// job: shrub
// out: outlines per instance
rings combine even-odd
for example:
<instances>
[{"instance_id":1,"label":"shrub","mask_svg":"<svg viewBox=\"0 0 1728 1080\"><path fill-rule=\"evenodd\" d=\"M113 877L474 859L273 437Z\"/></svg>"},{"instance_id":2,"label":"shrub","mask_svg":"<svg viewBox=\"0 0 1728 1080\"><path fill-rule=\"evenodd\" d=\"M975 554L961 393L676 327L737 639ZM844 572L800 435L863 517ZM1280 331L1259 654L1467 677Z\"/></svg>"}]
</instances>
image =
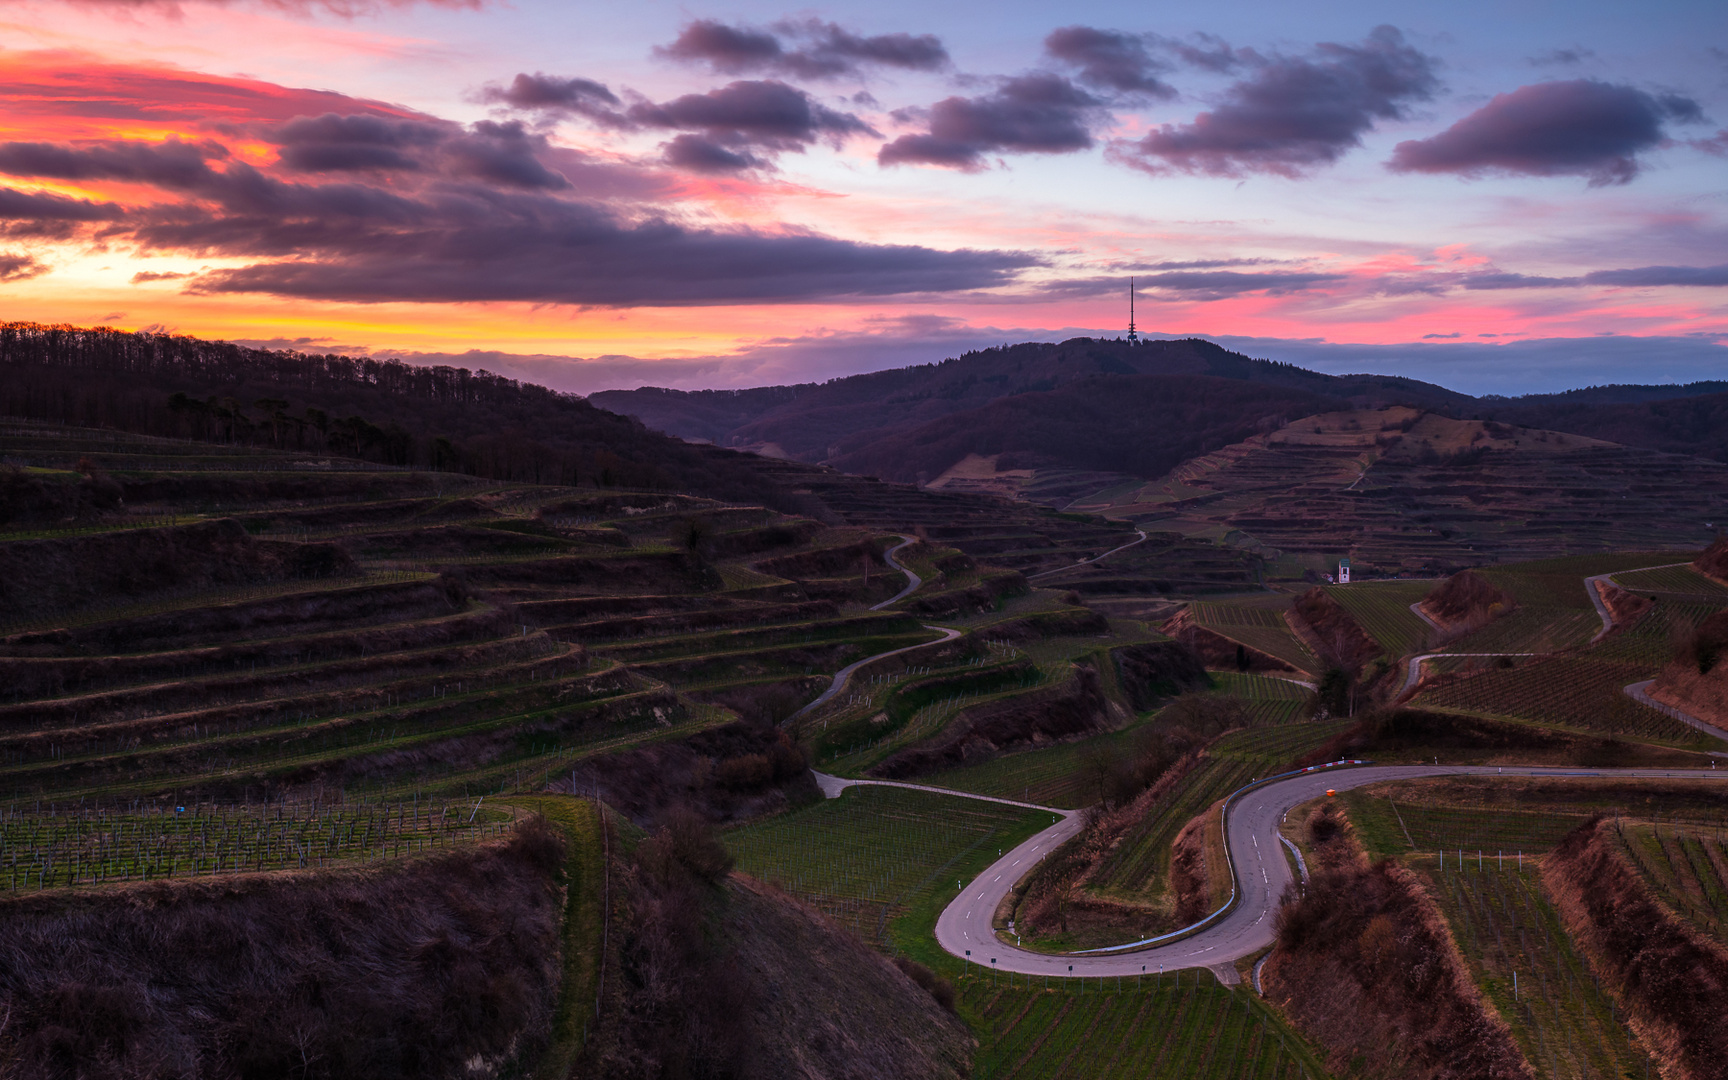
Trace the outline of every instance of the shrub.
<instances>
[{"instance_id":1,"label":"shrub","mask_svg":"<svg viewBox=\"0 0 1728 1080\"><path fill-rule=\"evenodd\" d=\"M935 1001L950 1013L955 1012L955 992L952 984L947 980L937 975L929 968L915 961L902 957L897 957L894 961L896 967L932 996Z\"/></svg>"}]
</instances>

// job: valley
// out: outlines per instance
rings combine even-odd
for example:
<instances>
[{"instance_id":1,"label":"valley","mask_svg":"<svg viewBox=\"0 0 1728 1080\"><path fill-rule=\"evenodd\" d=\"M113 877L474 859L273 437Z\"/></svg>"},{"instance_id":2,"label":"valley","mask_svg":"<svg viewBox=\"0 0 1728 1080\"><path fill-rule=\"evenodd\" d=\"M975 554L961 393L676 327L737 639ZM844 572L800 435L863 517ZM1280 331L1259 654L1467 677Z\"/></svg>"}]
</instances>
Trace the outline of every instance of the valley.
<instances>
[{"instance_id":1,"label":"valley","mask_svg":"<svg viewBox=\"0 0 1728 1080\"><path fill-rule=\"evenodd\" d=\"M3 1056L31 1067L98 1051L128 1076L166 1059L193 1070L241 1069L237 1044L311 1075L657 1075L698 1053L730 1075L1133 1076L1274 1077L1708 1075L1719 1035L1676 1006L1622 933L1639 925L1688 976L1700 1010L1720 1003L1726 884L1721 806L1728 555L1713 531L1728 475L1717 461L1451 414L1440 388L1351 376L1349 408L1331 379L1179 341L1146 353L1194 378L1259 382L1314 410L1249 429L1195 427L1217 442L1146 478L1102 458L1054 466L970 448L922 484L798 457L797 423L747 417L768 391L697 399L720 435L754 422L780 458L694 444L498 385L488 407L519 417L521 455L443 457L437 409L403 387L375 399L411 439L388 453L261 421L193 432L141 390L130 425L94 373L88 399L37 394L0 421L0 928ZM1035 381L1084 356L1017 347L989 360ZM279 414L312 409L284 360ZM616 469L597 456L618 424L634 449ZM1391 976L1422 964L1424 999ZM428 1031L410 1054L391 1033ZM919 370L881 380L915 392ZM1356 580L1328 581L1345 556Z\"/></svg>"}]
</instances>

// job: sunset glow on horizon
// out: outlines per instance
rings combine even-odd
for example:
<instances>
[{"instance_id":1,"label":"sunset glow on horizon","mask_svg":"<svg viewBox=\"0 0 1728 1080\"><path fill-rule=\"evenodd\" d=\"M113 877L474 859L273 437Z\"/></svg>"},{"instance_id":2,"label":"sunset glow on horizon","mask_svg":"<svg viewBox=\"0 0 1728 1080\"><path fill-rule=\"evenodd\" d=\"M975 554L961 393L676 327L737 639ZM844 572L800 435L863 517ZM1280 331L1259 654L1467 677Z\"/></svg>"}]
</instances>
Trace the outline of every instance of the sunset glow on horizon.
<instances>
[{"instance_id":1,"label":"sunset glow on horizon","mask_svg":"<svg viewBox=\"0 0 1728 1080\"><path fill-rule=\"evenodd\" d=\"M1681 381L1721 376L1728 348L1728 34L1710 4L1669 4L1629 29L1603 12L1496 20L1485 5L1441 13L1341 5L1305 21L1267 5L1159 18L1106 2L1051 18L1030 4L1006 8L985 27L959 13L895 5L794 12L752 4L710 14L668 4L583 13L533 2L357 4L27 2L0 20L0 273L8 319L171 331L278 347L465 363L581 392L622 385L737 386L803 381L940 358L1002 341L1125 331L1127 278L1136 276L1142 333L1209 337L1256 354L1336 371L1379 367L1475 392L1529 392L1603 381Z\"/></svg>"}]
</instances>

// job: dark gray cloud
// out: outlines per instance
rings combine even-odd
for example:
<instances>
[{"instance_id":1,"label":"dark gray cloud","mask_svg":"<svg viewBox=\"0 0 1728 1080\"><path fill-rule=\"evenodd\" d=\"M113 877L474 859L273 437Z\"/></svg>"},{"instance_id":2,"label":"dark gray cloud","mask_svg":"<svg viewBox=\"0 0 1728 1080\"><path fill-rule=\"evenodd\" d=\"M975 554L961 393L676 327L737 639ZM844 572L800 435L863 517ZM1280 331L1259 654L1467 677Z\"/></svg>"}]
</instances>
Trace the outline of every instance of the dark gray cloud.
<instances>
[{"instance_id":1,"label":"dark gray cloud","mask_svg":"<svg viewBox=\"0 0 1728 1080\"><path fill-rule=\"evenodd\" d=\"M1154 56L1148 47L1148 36L1076 25L1057 29L1047 36L1044 43L1045 51L1051 57L1075 68L1079 81L1102 90L1159 99L1176 97L1176 89L1159 77L1171 68L1168 63Z\"/></svg>"},{"instance_id":2,"label":"dark gray cloud","mask_svg":"<svg viewBox=\"0 0 1728 1080\"><path fill-rule=\"evenodd\" d=\"M1163 125L1140 140L1117 143L1111 155L1124 163L1156 173L1173 171L1232 177L1262 172L1294 177L1337 160L1381 120L1403 118L1410 103L1429 99L1436 89L1435 60L1407 44L1398 29L1382 25L1360 45L1320 44L1309 57L1250 57L1254 72L1228 89L1218 107L1198 115L1192 123Z\"/></svg>"},{"instance_id":3,"label":"dark gray cloud","mask_svg":"<svg viewBox=\"0 0 1728 1080\"><path fill-rule=\"evenodd\" d=\"M205 159L226 156L226 150L209 144L192 144L173 138L160 142L112 141L72 144L13 142L0 144L0 171L11 175L76 180L108 180L136 182L178 190L192 189L208 181L214 174Z\"/></svg>"},{"instance_id":4,"label":"dark gray cloud","mask_svg":"<svg viewBox=\"0 0 1728 1080\"><path fill-rule=\"evenodd\" d=\"M445 142L440 149L451 175L493 182L507 187L557 189L570 186L567 178L542 162L550 147L544 136L530 132L518 121L506 122L478 121L467 131Z\"/></svg>"},{"instance_id":5,"label":"dark gray cloud","mask_svg":"<svg viewBox=\"0 0 1728 1080\"><path fill-rule=\"evenodd\" d=\"M0 283L24 280L49 272L49 267L41 263L28 254L15 252L0 252Z\"/></svg>"},{"instance_id":6,"label":"dark gray cloud","mask_svg":"<svg viewBox=\"0 0 1728 1080\"><path fill-rule=\"evenodd\" d=\"M664 161L673 167L693 172L711 174L733 173L770 166L771 162L744 152L729 149L699 135L684 132L662 146Z\"/></svg>"},{"instance_id":7,"label":"dark gray cloud","mask_svg":"<svg viewBox=\"0 0 1728 1080\"><path fill-rule=\"evenodd\" d=\"M1638 155L1664 142L1666 122L1693 122L1703 119L1699 104L1679 95L1653 94L1628 86L1583 79L1533 84L1502 95L1432 138L1399 143L1389 164L1395 171L1457 174L1468 177L1496 174L1539 176L1585 175L1592 187L1627 183L1639 172Z\"/></svg>"},{"instance_id":8,"label":"dark gray cloud","mask_svg":"<svg viewBox=\"0 0 1728 1080\"><path fill-rule=\"evenodd\" d=\"M1576 286L1582 282L1578 277L1562 278L1528 275L1518 273L1481 271L1465 274L1458 281L1465 289L1486 291L1531 288Z\"/></svg>"},{"instance_id":9,"label":"dark gray cloud","mask_svg":"<svg viewBox=\"0 0 1728 1080\"><path fill-rule=\"evenodd\" d=\"M0 186L0 221L30 224L83 223L115 220L124 216L124 209L112 203L99 203L47 193L27 193Z\"/></svg>"},{"instance_id":10,"label":"dark gray cloud","mask_svg":"<svg viewBox=\"0 0 1728 1080\"><path fill-rule=\"evenodd\" d=\"M134 274L128 283L135 285L164 281L185 279L194 275L182 272L164 272L142 271Z\"/></svg>"},{"instance_id":11,"label":"dark gray cloud","mask_svg":"<svg viewBox=\"0 0 1728 1080\"><path fill-rule=\"evenodd\" d=\"M1705 267L1659 266L1598 271L1584 275L1583 280L1585 284L1634 287L1647 286L1694 286L1717 287L1728 286L1728 264Z\"/></svg>"},{"instance_id":12,"label":"dark gray cloud","mask_svg":"<svg viewBox=\"0 0 1728 1080\"><path fill-rule=\"evenodd\" d=\"M585 78L518 73L508 87L489 85L481 90L480 101L504 105L518 110L582 116L607 126L629 126L629 121L622 115L620 99L604 84Z\"/></svg>"},{"instance_id":13,"label":"dark gray cloud","mask_svg":"<svg viewBox=\"0 0 1728 1080\"><path fill-rule=\"evenodd\" d=\"M873 128L853 115L822 106L803 91L777 80L738 81L704 94L689 94L665 103L640 103L629 108L627 115L632 122L646 128L678 129L699 133L701 138L676 138L662 148L668 164L707 172L730 171L767 165L772 154L789 151L798 152L821 140L836 145L855 135L877 135ZM728 165L728 156L738 164ZM749 150L766 151L768 156Z\"/></svg>"},{"instance_id":14,"label":"dark gray cloud","mask_svg":"<svg viewBox=\"0 0 1728 1080\"><path fill-rule=\"evenodd\" d=\"M993 93L971 98L955 96L936 102L928 111L928 133L903 135L879 149L879 165L924 164L972 170L984 167L986 153L1067 153L1089 148L1093 143L1090 127L1102 114L1103 102L1063 77L1045 72L1005 79Z\"/></svg>"},{"instance_id":15,"label":"dark gray cloud","mask_svg":"<svg viewBox=\"0 0 1728 1080\"><path fill-rule=\"evenodd\" d=\"M869 65L917 71L937 71L949 67L951 57L936 36L899 33L869 36L856 34L836 24L810 19L783 21L768 29L729 25L713 20L698 20L687 24L673 44L655 49L656 55L683 62L698 62L724 74L779 73L807 79L822 79L856 75Z\"/></svg>"},{"instance_id":16,"label":"dark gray cloud","mask_svg":"<svg viewBox=\"0 0 1728 1080\"><path fill-rule=\"evenodd\" d=\"M430 117L378 117L360 106L233 128L234 138L264 139L281 148L278 160L261 165L236 158L219 145L113 140L96 143L0 145L0 167L34 176L121 181L153 189L120 205L0 187L0 231L20 236L43 230L134 247L146 254L231 260L241 264L178 279L193 293L263 293L325 300L434 302L521 301L603 306L797 302L844 297L938 294L1009 286L1044 261L1032 253L861 243L794 228L711 227L681 220L674 173L653 167L604 162L549 140L521 122L484 121L465 126ZM736 168L726 153L760 163L763 155L869 131L857 118L820 106L792 86L760 81L640 107L635 123L668 131L670 154L685 168ZM13 278L46 270L20 256L0 267ZM169 273L142 271L134 284L177 280Z\"/></svg>"},{"instance_id":17,"label":"dark gray cloud","mask_svg":"<svg viewBox=\"0 0 1728 1080\"><path fill-rule=\"evenodd\" d=\"M817 235L695 229L665 220L627 225L594 208L544 195L470 192L468 205L435 207L425 222L410 228L366 227L357 221L335 229L311 222L295 236L295 258L203 274L191 286L197 292L247 292L360 302L518 300L595 305L670 305L888 295L983 288L1010 283L1018 270L1037 263L1035 256L1015 252L939 251L916 246L859 244ZM280 222L259 223L255 235L209 222L206 239L238 254L270 249L280 236ZM183 226L178 231L147 230L144 236L190 247L195 236Z\"/></svg>"},{"instance_id":18,"label":"dark gray cloud","mask_svg":"<svg viewBox=\"0 0 1728 1080\"><path fill-rule=\"evenodd\" d=\"M278 146L280 159L285 166L299 172L339 172L373 170L417 170L422 166L418 155L450 137L458 130L455 125L441 122L391 118L367 114L344 115L329 113L314 117L297 117L275 128L269 135Z\"/></svg>"}]
</instances>

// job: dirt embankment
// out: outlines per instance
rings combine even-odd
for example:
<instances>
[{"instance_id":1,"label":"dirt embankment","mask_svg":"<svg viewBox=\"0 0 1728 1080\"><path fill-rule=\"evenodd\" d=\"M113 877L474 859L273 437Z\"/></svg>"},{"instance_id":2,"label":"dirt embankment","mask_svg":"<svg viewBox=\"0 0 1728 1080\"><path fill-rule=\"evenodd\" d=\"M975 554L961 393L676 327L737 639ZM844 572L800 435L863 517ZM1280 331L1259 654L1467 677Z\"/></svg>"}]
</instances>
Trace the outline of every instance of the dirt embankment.
<instances>
[{"instance_id":1,"label":"dirt embankment","mask_svg":"<svg viewBox=\"0 0 1728 1080\"><path fill-rule=\"evenodd\" d=\"M237 640L289 633L299 637L387 623L446 616L462 610L468 596L459 582L447 579L327 588L257 600L199 607L67 629L22 633L0 638L0 656L58 656L133 653L180 648L217 639Z\"/></svg>"},{"instance_id":2,"label":"dirt embankment","mask_svg":"<svg viewBox=\"0 0 1728 1080\"><path fill-rule=\"evenodd\" d=\"M1159 699L1186 691L1206 689L1210 684L1202 658L1192 649L1178 640L1126 646L1109 650L1116 667L1118 680L1130 706L1137 711L1151 708Z\"/></svg>"},{"instance_id":3,"label":"dirt embankment","mask_svg":"<svg viewBox=\"0 0 1728 1080\"><path fill-rule=\"evenodd\" d=\"M1609 614L1613 630L1619 630L1629 626L1656 606L1654 599L1636 594L1606 581L1595 581L1593 586Z\"/></svg>"},{"instance_id":4,"label":"dirt embankment","mask_svg":"<svg viewBox=\"0 0 1728 1080\"><path fill-rule=\"evenodd\" d=\"M1675 656L1662 670L1648 692L1653 698L1728 731L1728 610L1713 614L1691 633L1676 641Z\"/></svg>"},{"instance_id":5,"label":"dirt embankment","mask_svg":"<svg viewBox=\"0 0 1728 1080\"><path fill-rule=\"evenodd\" d=\"M123 601L169 590L299 579L325 579L355 572L351 558L336 545L254 540L234 519L222 519L193 524L0 544L0 610L26 617L47 615L58 609Z\"/></svg>"},{"instance_id":6,"label":"dirt embankment","mask_svg":"<svg viewBox=\"0 0 1728 1080\"><path fill-rule=\"evenodd\" d=\"M1181 831L1173 843L1170 868L1170 885L1175 904L1176 923L1180 926L1191 925L1210 913L1214 879L1221 879L1228 873L1224 866L1215 866L1208 856L1208 827L1211 820L1219 816L1219 807L1212 807L1193 818Z\"/></svg>"},{"instance_id":7,"label":"dirt embankment","mask_svg":"<svg viewBox=\"0 0 1728 1080\"><path fill-rule=\"evenodd\" d=\"M732 860L698 816L675 811L628 855L616 836L612 843L612 912L603 1007L575 1076L597 1080L662 1080L669 1077L798 1080L814 1077L910 1077L955 1080L967 1074L973 1041L965 1025L950 1010L953 988L916 964L891 962L827 919L769 886L729 872Z\"/></svg>"},{"instance_id":8,"label":"dirt embankment","mask_svg":"<svg viewBox=\"0 0 1728 1080\"><path fill-rule=\"evenodd\" d=\"M1728 536L1721 536L1696 558L1692 565L1698 572L1728 585Z\"/></svg>"},{"instance_id":9,"label":"dirt embankment","mask_svg":"<svg viewBox=\"0 0 1728 1080\"><path fill-rule=\"evenodd\" d=\"M757 1066L746 1073L768 1080L801 1080L808 1077L882 1077L959 1078L968 1074L973 1039L965 1024L940 1004L947 985L911 964L896 965L815 911L755 880L737 875L727 884L731 907L726 921L746 980L764 990L751 996L746 1021L757 1033Z\"/></svg>"},{"instance_id":10,"label":"dirt embankment","mask_svg":"<svg viewBox=\"0 0 1728 1080\"><path fill-rule=\"evenodd\" d=\"M983 613L993 610L1001 599L1025 594L1028 590L1027 581L1020 572L1011 570L991 570L984 574L976 584L963 588L940 589L936 591L921 591L903 603L903 609L914 614L932 616Z\"/></svg>"},{"instance_id":11,"label":"dirt embankment","mask_svg":"<svg viewBox=\"0 0 1728 1080\"><path fill-rule=\"evenodd\" d=\"M691 735L684 739L649 743L623 752L587 759L554 786L579 795L596 795L641 825L652 825L675 807L693 811L708 822L725 822L750 818L820 798L805 755L784 732L767 723L743 721Z\"/></svg>"},{"instance_id":12,"label":"dirt embankment","mask_svg":"<svg viewBox=\"0 0 1728 1080\"><path fill-rule=\"evenodd\" d=\"M1635 871L1614 851L1611 822L1599 817L1574 830L1542 863L1542 873L1570 934L1578 941L1591 965L1627 1007L1632 1027L1663 1063L1662 1075L1687 1080L1728 1077L1728 1027L1721 1022L1728 1013L1728 950L1696 933L1650 894Z\"/></svg>"},{"instance_id":13,"label":"dirt embankment","mask_svg":"<svg viewBox=\"0 0 1728 1080\"><path fill-rule=\"evenodd\" d=\"M1162 625L1162 631L1181 642L1199 656L1207 669L1236 670L1260 673L1305 674L1281 659L1233 640L1216 631L1196 623L1187 608Z\"/></svg>"},{"instance_id":14,"label":"dirt embankment","mask_svg":"<svg viewBox=\"0 0 1728 1080\"><path fill-rule=\"evenodd\" d=\"M1355 620L1348 611L1320 587L1316 587L1296 598L1284 617L1292 630L1317 657L1330 667L1354 674L1385 651Z\"/></svg>"},{"instance_id":15,"label":"dirt embankment","mask_svg":"<svg viewBox=\"0 0 1728 1080\"><path fill-rule=\"evenodd\" d=\"M993 641L1004 641L1018 644L1054 636L1077 636L1105 634L1110 630L1108 620L1097 612L1085 607L1075 607L1035 613L1003 622L991 624L972 631L974 636Z\"/></svg>"},{"instance_id":16,"label":"dirt embankment","mask_svg":"<svg viewBox=\"0 0 1728 1080\"><path fill-rule=\"evenodd\" d=\"M476 1078L500 1075L513 1060L530 1060L548 1031L559 978L562 838L537 821L521 827L507 840L378 869L258 875L36 896L0 902L0 1067L11 1077L263 1077Z\"/></svg>"},{"instance_id":17,"label":"dirt embankment","mask_svg":"<svg viewBox=\"0 0 1728 1080\"><path fill-rule=\"evenodd\" d=\"M227 642L177 650L127 655L11 656L0 646L0 684L29 700L73 692L94 692L108 686L231 674L243 667L317 663L376 655L463 645L511 634L516 630L516 622L496 608L477 607L469 611L396 625L293 637Z\"/></svg>"},{"instance_id":18,"label":"dirt embankment","mask_svg":"<svg viewBox=\"0 0 1728 1080\"><path fill-rule=\"evenodd\" d=\"M883 544L873 538L848 544L822 548L812 551L785 555L758 561L751 564L757 571L793 580L829 577L863 572L866 566L871 574L886 572L887 568L881 554Z\"/></svg>"},{"instance_id":19,"label":"dirt embankment","mask_svg":"<svg viewBox=\"0 0 1728 1080\"><path fill-rule=\"evenodd\" d=\"M1059 685L966 709L936 739L902 750L870 769L871 776L900 779L985 760L1011 748L1044 745L1077 735L1116 726L1126 718L1126 709L1106 696L1099 673L1092 665L1083 662L1075 665L1069 678Z\"/></svg>"},{"instance_id":20,"label":"dirt embankment","mask_svg":"<svg viewBox=\"0 0 1728 1080\"><path fill-rule=\"evenodd\" d=\"M1371 865L1341 815L1325 806L1310 819L1313 876L1301 897L1288 897L1276 916L1278 942L1262 974L1268 993L1309 1037L1327 1050L1329 1069L1361 1075L1395 1075L1408 1080L1524 1080L1535 1076L1503 1022L1483 1002L1439 912L1412 873L1391 859Z\"/></svg>"},{"instance_id":21,"label":"dirt embankment","mask_svg":"<svg viewBox=\"0 0 1728 1080\"><path fill-rule=\"evenodd\" d=\"M1458 637L1475 630L1514 610L1516 605L1513 597L1474 570L1464 570L1449 577L1429 593L1418 606L1429 619L1438 624L1447 637Z\"/></svg>"}]
</instances>

